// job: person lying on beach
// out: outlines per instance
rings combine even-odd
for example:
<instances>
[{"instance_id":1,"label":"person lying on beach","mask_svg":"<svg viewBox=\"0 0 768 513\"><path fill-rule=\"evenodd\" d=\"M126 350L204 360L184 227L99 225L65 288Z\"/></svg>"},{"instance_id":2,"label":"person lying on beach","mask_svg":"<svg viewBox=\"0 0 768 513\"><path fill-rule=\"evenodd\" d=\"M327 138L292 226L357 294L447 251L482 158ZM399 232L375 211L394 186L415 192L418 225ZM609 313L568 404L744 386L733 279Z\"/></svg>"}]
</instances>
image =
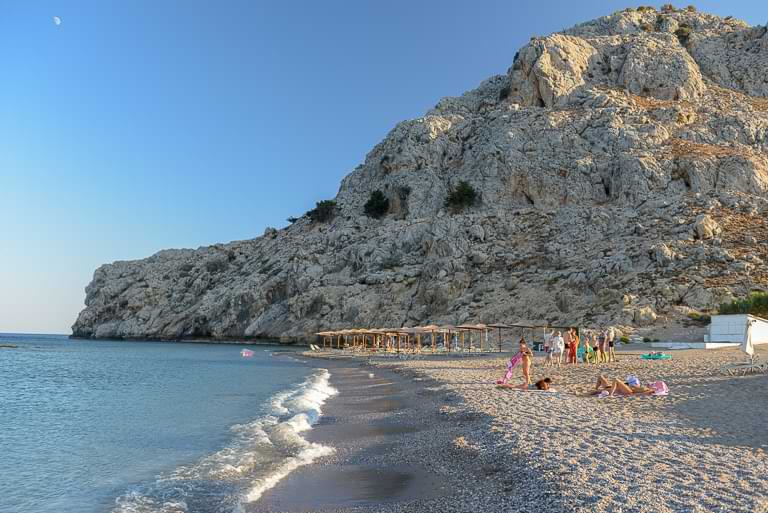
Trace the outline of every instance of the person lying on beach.
<instances>
[{"instance_id":1,"label":"person lying on beach","mask_svg":"<svg viewBox=\"0 0 768 513\"><path fill-rule=\"evenodd\" d=\"M656 389L648 387L642 386L637 378L633 376L628 377L627 382L617 379L609 380L601 374L597 379L592 395L597 395L607 391L609 396L620 395L650 395L656 393Z\"/></svg>"},{"instance_id":2,"label":"person lying on beach","mask_svg":"<svg viewBox=\"0 0 768 513\"><path fill-rule=\"evenodd\" d=\"M553 382L552 378L547 377L537 381L531 385L524 385L498 384L497 387L501 388L518 389L522 390L539 391L555 391L551 387L552 382Z\"/></svg>"}]
</instances>

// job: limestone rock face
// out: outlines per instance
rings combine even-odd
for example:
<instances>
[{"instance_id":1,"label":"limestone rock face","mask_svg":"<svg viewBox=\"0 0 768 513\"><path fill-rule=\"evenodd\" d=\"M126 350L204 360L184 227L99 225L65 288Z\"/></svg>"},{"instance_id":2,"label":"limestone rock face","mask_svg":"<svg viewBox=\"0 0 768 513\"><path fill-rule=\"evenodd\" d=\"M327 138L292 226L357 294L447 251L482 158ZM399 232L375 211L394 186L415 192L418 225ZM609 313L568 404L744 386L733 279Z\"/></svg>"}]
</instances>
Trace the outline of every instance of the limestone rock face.
<instances>
[{"instance_id":1,"label":"limestone rock face","mask_svg":"<svg viewBox=\"0 0 768 513\"><path fill-rule=\"evenodd\" d=\"M596 55L596 49L585 40L580 38L557 34L534 41L520 51L518 66L512 68L511 79L524 105L541 105L549 107L567 104L570 94L585 84L585 72Z\"/></svg>"},{"instance_id":2,"label":"limestone rock face","mask_svg":"<svg viewBox=\"0 0 768 513\"><path fill-rule=\"evenodd\" d=\"M618 80L631 94L649 96L662 100L690 100L698 98L705 88L698 66L685 49L680 46L674 36L665 34L654 37L641 38L630 44Z\"/></svg>"},{"instance_id":3,"label":"limestone rock face","mask_svg":"<svg viewBox=\"0 0 768 513\"><path fill-rule=\"evenodd\" d=\"M141 338L310 337L315 331L365 326L393 327L431 323L543 321L558 324L644 326L669 317L681 305L705 311L724 299L768 286L768 273L762 264L768 257L768 86L768 45L764 27L751 27L740 21L684 10L665 12L629 9L572 27L558 34L533 38L511 61L509 69L459 97L443 98L423 117L399 123L340 184L335 217L326 223L313 223L306 215L283 230L267 229L262 237L190 250L166 250L143 260L108 264L98 268L86 290L86 305L72 329L75 336ZM478 202L458 213L445 208L446 195L461 180L476 190ZM364 216L363 207L375 189L386 194L390 209L380 220Z\"/></svg>"}]
</instances>

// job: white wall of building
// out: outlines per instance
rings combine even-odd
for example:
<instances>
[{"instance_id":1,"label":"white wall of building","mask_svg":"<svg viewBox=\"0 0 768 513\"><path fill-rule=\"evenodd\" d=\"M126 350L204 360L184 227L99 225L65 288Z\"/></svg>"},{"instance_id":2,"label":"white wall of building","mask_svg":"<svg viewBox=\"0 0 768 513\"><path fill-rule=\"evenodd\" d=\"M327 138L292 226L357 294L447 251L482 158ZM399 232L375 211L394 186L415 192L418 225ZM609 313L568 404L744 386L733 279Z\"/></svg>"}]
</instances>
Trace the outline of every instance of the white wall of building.
<instances>
[{"instance_id":1,"label":"white wall of building","mask_svg":"<svg viewBox=\"0 0 768 513\"><path fill-rule=\"evenodd\" d=\"M712 316L709 331L709 342L735 342L742 343L744 336L748 318L756 321L752 327L752 336L753 344L768 344L768 320L753 316L744 314L735 314L731 315L716 315Z\"/></svg>"}]
</instances>

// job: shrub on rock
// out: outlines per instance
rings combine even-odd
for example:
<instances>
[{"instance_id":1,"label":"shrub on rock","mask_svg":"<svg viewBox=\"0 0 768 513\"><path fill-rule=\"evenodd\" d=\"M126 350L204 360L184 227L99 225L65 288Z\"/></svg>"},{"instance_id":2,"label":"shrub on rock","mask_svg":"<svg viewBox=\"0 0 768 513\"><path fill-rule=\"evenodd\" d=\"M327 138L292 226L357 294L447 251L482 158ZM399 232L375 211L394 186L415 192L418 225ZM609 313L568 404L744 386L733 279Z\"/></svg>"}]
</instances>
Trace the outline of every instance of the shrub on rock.
<instances>
[{"instance_id":1,"label":"shrub on rock","mask_svg":"<svg viewBox=\"0 0 768 513\"><path fill-rule=\"evenodd\" d=\"M323 200L316 203L316 207L305 214L315 223L322 223L330 221L335 216L337 204L335 200Z\"/></svg>"},{"instance_id":2,"label":"shrub on rock","mask_svg":"<svg viewBox=\"0 0 768 513\"><path fill-rule=\"evenodd\" d=\"M681 45L686 46L692 33L692 30L690 26L686 24L681 24L675 33Z\"/></svg>"},{"instance_id":3,"label":"shrub on rock","mask_svg":"<svg viewBox=\"0 0 768 513\"><path fill-rule=\"evenodd\" d=\"M378 219L384 216L387 212L389 208L389 200L380 190L371 191L370 197L364 206L364 212L367 216Z\"/></svg>"},{"instance_id":4,"label":"shrub on rock","mask_svg":"<svg viewBox=\"0 0 768 513\"><path fill-rule=\"evenodd\" d=\"M445 201L445 206L454 212L459 212L476 204L478 200L478 193L467 181L460 181L455 188L450 191Z\"/></svg>"}]
</instances>

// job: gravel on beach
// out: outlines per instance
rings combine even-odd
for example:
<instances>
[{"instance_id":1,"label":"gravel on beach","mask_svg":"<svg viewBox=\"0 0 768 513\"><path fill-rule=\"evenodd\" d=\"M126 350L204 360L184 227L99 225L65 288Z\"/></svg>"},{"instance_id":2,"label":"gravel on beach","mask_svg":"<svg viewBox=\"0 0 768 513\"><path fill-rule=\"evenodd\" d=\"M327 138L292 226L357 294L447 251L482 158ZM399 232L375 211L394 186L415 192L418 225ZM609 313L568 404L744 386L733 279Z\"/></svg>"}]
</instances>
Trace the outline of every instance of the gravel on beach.
<instances>
[{"instance_id":1,"label":"gravel on beach","mask_svg":"<svg viewBox=\"0 0 768 513\"><path fill-rule=\"evenodd\" d=\"M445 424L452 446L450 456L434 458L440 474L464 473L467 480L480 484L472 489L475 496L465 501L459 493L447 496L439 511L491 510L543 512L582 511L633 513L768 512L768 431L768 375L732 377L721 374L722 365L744 359L738 349L674 351L672 361L642 361L638 354L619 353L619 362L597 365L564 365L559 368L545 368L537 357L533 369L534 377L552 376L557 392L534 392L499 389L492 384L502 375L509 355L472 357L429 356L407 359L368 357L367 364L417 378L413 385L438 398L440 413L455 420ZM643 383L663 379L670 387L669 397L598 398L588 395L600 373L610 377L638 376ZM366 511L438 511L437 506L419 510L400 504ZM456 454L462 453L471 464L468 468ZM513 379L520 380L519 370Z\"/></svg>"}]
</instances>

